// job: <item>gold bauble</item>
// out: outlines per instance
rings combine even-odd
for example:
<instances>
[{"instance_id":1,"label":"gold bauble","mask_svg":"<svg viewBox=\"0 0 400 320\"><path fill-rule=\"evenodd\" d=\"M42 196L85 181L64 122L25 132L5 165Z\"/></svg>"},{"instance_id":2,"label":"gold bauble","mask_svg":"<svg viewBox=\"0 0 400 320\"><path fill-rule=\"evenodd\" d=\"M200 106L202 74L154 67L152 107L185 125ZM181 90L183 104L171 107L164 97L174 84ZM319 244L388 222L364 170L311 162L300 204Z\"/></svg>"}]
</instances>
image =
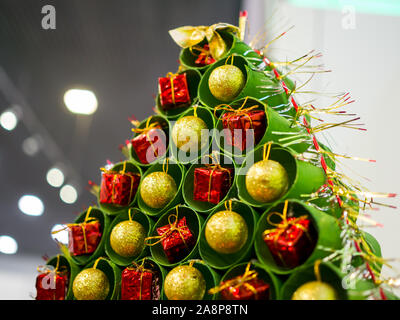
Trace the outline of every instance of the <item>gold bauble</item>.
<instances>
[{"instance_id":1,"label":"gold bauble","mask_svg":"<svg viewBox=\"0 0 400 320\"><path fill-rule=\"evenodd\" d=\"M144 240L146 236L146 232L145 229L139 222L126 220L119 223L112 229L110 236L110 244L113 250L119 255L125 257L131 257L139 255L142 251L144 247Z\"/></svg>"},{"instance_id":2,"label":"gold bauble","mask_svg":"<svg viewBox=\"0 0 400 320\"><path fill-rule=\"evenodd\" d=\"M175 196L177 192L177 186L174 179L168 174L164 172L160 171L161 172L153 172L147 175L143 180L140 187L140 194L145 204L152 208L158 209L163 207L167 205Z\"/></svg>"},{"instance_id":3,"label":"gold bauble","mask_svg":"<svg viewBox=\"0 0 400 320\"><path fill-rule=\"evenodd\" d=\"M215 98L221 101L225 102L229 102L233 100L240 92L243 88L245 84L245 77L242 71L237 67L233 65L228 64L215 68L211 73L209 77L208 83L210 91Z\"/></svg>"},{"instance_id":4,"label":"gold bauble","mask_svg":"<svg viewBox=\"0 0 400 320\"><path fill-rule=\"evenodd\" d=\"M324 282L318 281L313 281L304 284L297 289L292 296L292 300L338 300L339 298L337 293L335 289L329 284Z\"/></svg>"},{"instance_id":5,"label":"gold bauble","mask_svg":"<svg viewBox=\"0 0 400 320\"><path fill-rule=\"evenodd\" d=\"M206 124L201 118L194 116L185 116L178 120L174 125L172 129L172 138L176 146L181 150L185 152L193 150L200 150L203 146L207 144L208 140L208 134L204 134L203 140L200 133L204 129L208 129Z\"/></svg>"},{"instance_id":6,"label":"gold bauble","mask_svg":"<svg viewBox=\"0 0 400 320\"><path fill-rule=\"evenodd\" d=\"M232 211L219 211L212 216L208 221L205 228L205 238L210 247L219 253L228 254L238 252L243 247L247 240L248 236L248 229L245 219L239 214Z\"/></svg>"},{"instance_id":7,"label":"gold bauble","mask_svg":"<svg viewBox=\"0 0 400 320\"><path fill-rule=\"evenodd\" d=\"M199 270L192 266L186 265L176 267L169 272L166 277L164 283L164 291L166 295L169 300L202 300L204 296L206 289L206 282L202 274Z\"/></svg>"},{"instance_id":8,"label":"gold bauble","mask_svg":"<svg viewBox=\"0 0 400 320\"><path fill-rule=\"evenodd\" d=\"M284 167L279 162L272 160L262 160L252 165L248 171L245 178L246 188L249 194L254 200L265 203L271 202L278 199L280 197L287 191L289 183L288 175Z\"/></svg>"},{"instance_id":9,"label":"gold bauble","mask_svg":"<svg viewBox=\"0 0 400 320\"><path fill-rule=\"evenodd\" d=\"M90 268L81 271L75 278L73 282L73 294L77 300L105 300L109 292L110 288L109 280L108 279L104 272L98 269Z\"/></svg>"}]
</instances>

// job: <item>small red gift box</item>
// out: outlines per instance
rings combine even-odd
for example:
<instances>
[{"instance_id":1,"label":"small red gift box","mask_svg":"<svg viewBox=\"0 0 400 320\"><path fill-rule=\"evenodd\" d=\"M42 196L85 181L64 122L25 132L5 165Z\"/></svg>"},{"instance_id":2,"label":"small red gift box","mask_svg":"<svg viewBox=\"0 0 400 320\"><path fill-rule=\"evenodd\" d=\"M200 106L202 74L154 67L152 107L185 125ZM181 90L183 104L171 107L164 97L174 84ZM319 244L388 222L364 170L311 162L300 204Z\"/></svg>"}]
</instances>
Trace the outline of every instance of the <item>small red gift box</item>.
<instances>
[{"instance_id":1,"label":"small red gift box","mask_svg":"<svg viewBox=\"0 0 400 320\"><path fill-rule=\"evenodd\" d=\"M153 272L150 270L140 268L134 268L128 267L122 272L121 285L121 300L153 300Z\"/></svg>"},{"instance_id":2,"label":"small red gift box","mask_svg":"<svg viewBox=\"0 0 400 320\"><path fill-rule=\"evenodd\" d=\"M226 144L234 146L238 148L242 151L251 146L251 141L247 142L246 136L246 132L249 128L254 130L254 138L253 140L254 146L260 142L265 133L266 127L266 116L264 111L260 110L255 110L246 112L242 110L237 112L227 112L223 114L222 119L223 128L229 130L228 132L224 129Z\"/></svg>"},{"instance_id":3,"label":"small red gift box","mask_svg":"<svg viewBox=\"0 0 400 320\"><path fill-rule=\"evenodd\" d=\"M36 300L65 300L66 295L68 286L68 278L66 274L60 274L53 272L45 272L47 273L42 273L37 276L36 281L36 287L37 293Z\"/></svg>"},{"instance_id":4,"label":"small red gift box","mask_svg":"<svg viewBox=\"0 0 400 320\"><path fill-rule=\"evenodd\" d=\"M191 101L188 86L186 76L186 73L176 74L166 76L158 79L159 86L160 102L163 109L167 110L185 106L189 105Z\"/></svg>"},{"instance_id":5,"label":"small red gift box","mask_svg":"<svg viewBox=\"0 0 400 320\"><path fill-rule=\"evenodd\" d=\"M169 262L172 263L176 262L182 259L188 255L193 248L196 242L196 239L187 225L185 216L178 221L175 220L175 222L165 226L157 228L157 232L160 237L163 248Z\"/></svg>"},{"instance_id":6,"label":"small red gift box","mask_svg":"<svg viewBox=\"0 0 400 320\"><path fill-rule=\"evenodd\" d=\"M206 44L202 47L204 48L196 49L198 48L192 48L195 50L199 50L200 52L200 53L195 61L195 64L198 66L203 66L211 64L215 62L216 61L212 56L209 50L209 46L210 45Z\"/></svg>"},{"instance_id":7,"label":"small red gift box","mask_svg":"<svg viewBox=\"0 0 400 320\"><path fill-rule=\"evenodd\" d=\"M305 262L314 249L316 243L315 238L315 231L311 223L310 219L304 216L298 218L292 217L287 219L287 222L275 229L267 229L263 234L263 239L267 245L277 265L289 268L293 268L298 266Z\"/></svg>"},{"instance_id":8,"label":"small red gift box","mask_svg":"<svg viewBox=\"0 0 400 320\"><path fill-rule=\"evenodd\" d=\"M137 191L138 186L140 181L140 175L132 172L122 173L108 171L102 173L102 178L100 190L100 203L106 204L110 204L120 206L128 206L132 201Z\"/></svg>"},{"instance_id":9,"label":"small red gift box","mask_svg":"<svg viewBox=\"0 0 400 320\"><path fill-rule=\"evenodd\" d=\"M224 300L269 300L270 296L270 285L266 283L261 279L255 278L236 286L230 286L226 288L221 291L221 298ZM221 284L224 285L224 283Z\"/></svg>"},{"instance_id":10,"label":"small red gift box","mask_svg":"<svg viewBox=\"0 0 400 320\"><path fill-rule=\"evenodd\" d=\"M226 195L231 187L234 175L234 169L230 168L223 168L219 166L211 166L209 167L195 168L194 173L194 188L193 199L199 201L209 202L214 204L218 204Z\"/></svg>"},{"instance_id":11,"label":"small red gift box","mask_svg":"<svg viewBox=\"0 0 400 320\"><path fill-rule=\"evenodd\" d=\"M152 162L166 153L167 138L164 132L161 128L161 126L157 126L149 130L146 130L142 133L138 135L131 140L131 145L139 159L142 164L147 164Z\"/></svg>"},{"instance_id":12,"label":"small red gift box","mask_svg":"<svg viewBox=\"0 0 400 320\"><path fill-rule=\"evenodd\" d=\"M99 221L90 221L76 224L68 225L69 237L69 251L75 256L93 253L96 249L101 239L102 234L101 229L101 225Z\"/></svg>"}]
</instances>

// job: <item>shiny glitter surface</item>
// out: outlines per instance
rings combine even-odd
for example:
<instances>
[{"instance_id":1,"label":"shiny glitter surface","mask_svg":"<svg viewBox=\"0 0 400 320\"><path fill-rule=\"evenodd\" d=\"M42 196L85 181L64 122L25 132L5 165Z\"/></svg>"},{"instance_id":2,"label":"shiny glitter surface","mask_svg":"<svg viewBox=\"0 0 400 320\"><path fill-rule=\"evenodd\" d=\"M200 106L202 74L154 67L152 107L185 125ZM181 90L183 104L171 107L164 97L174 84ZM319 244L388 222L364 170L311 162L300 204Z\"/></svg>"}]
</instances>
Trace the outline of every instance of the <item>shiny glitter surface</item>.
<instances>
[{"instance_id":1,"label":"shiny glitter surface","mask_svg":"<svg viewBox=\"0 0 400 320\"><path fill-rule=\"evenodd\" d=\"M233 65L228 64L218 67L211 72L208 83L210 91L215 98L224 102L228 102L233 100L241 91L245 84L245 77L240 69Z\"/></svg>"},{"instance_id":2,"label":"shiny glitter surface","mask_svg":"<svg viewBox=\"0 0 400 320\"><path fill-rule=\"evenodd\" d=\"M304 284L297 289L292 296L292 300L338 300L339 298L336 291L332 286L327 283L319 281L313 281Z\"/></svg>"},{"instance_id":3,"label":"shiny glitter surface","mask_svg":"<svg viewBox=\"0 0 400 320\"><path fill-rule=\"evenodd\" d=\"M212 216L207 223L205 230L205 234L206 240L210 247L219 253L228 254L237 252L243 247L247 240L248 236L248 228L246 222L240 214L232 211L219 211Z\"/></svg>"},{"instance_id":4,"label":"shiny glitter surface","mask_svg":"<svg viewBox=\"0 0 400 320\"><path fill-rule=\"evenodd\" d=\"M245 181L247 190L249 194L253 199L264 203L271 202L278 199L280 197L287 191L289 183L289 179L285 168L278 162L271 160L263 160L254 164L247 173Z\"/></svg>"},{"instance_id":5,"label":"shiny glitter surface","mask_svg":"<svg viewBox=\"0 0 400 320\"><path fill-rule=\"evenodd\" d=\"M157 209L166 206L175 196L177 192L177 186L174 179L168 174L164 172L160 171L161 172L153 172L148 175L144 178L140 187L140 194L143 200L149 207Z\"/></svg>"},{"instance_id":6,"label":"shiny glitter surface","mask_svg":"<svg viewBox=\"0 0 400 320\"><path fill-rule=\"evenodd\" d=\"M206 124L201 118L194 116L185 116L178 120L173 127L172 132L172 138L176 146L181 150L185 152L192 150L200 150L208 141L208 135L201 139L201 129L208 129Z\"/></svg>"},{"instance_id":7,"label":"shiny glitter surface","mask_svg":"<svg viewBox=\"0 0 400 320\"><path fill-rule=\"evenodd\" d=\"M206 287L206 282L201 272L197 269L191 266L188 265L184 266L180 266L176 267L170 271L167 275L165 279L164 286L164 290L166 295L169 300L199 300L203 299L205 293Z\"/></svg>"},{"instance_id":8,"label":"shiny glitter surface","mask_svg":"<svg viewBox=\"0 0 400 320\"><path fill-rule=\"evenodd\" d=\"M146 231L142 225L136 221L131 221L127 220L119 223L112 229L110 236L110 244L113 250L118 254L124 257L131 257L139 255L142 251L144 247L144 240L146 236Z\"/></svg>"},{"instance_id":9,"label":"shiny glitter surface","mask_svg":"<svg viewBox=\"0 0 400 320\"><path fill-rule=\"evenodd\" d=\"M73 282L73 291L74 295L77 300L105 300L109 292L110 288L109 280L108 279L104 272L98 269L89 268L81 271L76 277Z\"/></svg>"}]
</instances>

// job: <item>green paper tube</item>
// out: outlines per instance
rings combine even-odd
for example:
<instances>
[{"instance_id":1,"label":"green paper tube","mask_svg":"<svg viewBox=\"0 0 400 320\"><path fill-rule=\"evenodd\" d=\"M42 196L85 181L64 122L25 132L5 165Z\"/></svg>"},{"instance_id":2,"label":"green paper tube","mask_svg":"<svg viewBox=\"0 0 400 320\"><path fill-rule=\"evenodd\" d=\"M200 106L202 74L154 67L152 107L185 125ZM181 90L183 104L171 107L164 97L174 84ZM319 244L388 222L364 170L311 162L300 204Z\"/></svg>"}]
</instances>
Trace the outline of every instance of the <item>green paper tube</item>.
<instances>
[{"instance_id":1,"label":"green paper tube","mask_svg":"<svg viewBox=\"0 0 400 320\"><path fill-rule=\"evenodd\" d=\"M208 142L199 150L197 152L193 151L184 152L178 148L170 136L170 150L172 157L182 164L186 164L196 162L199 156L206 154L209 152L211 145L213 136L212 135L212 130L210 134L205 131L204 134L204 140L208 138ZM204 107L196 106L196 112L197 116L204 121L207 126L208 130L214 129L215 125L214 117L210 110ZM187 116L193 116L195 113L195 108L191 107L183 113L177 120ZM171 121L171 132L172 132L175 121ZM202 134L202 140L203 138L203 132Z\"/></svg>"},{"instance_id":2,"label":"green paper tube","mask_svg":"<svg viewBox=\"0 0 400 320\"><path fill-rule=\"evenodd\" d=\"M280 289L282 284L280 279L266 268L266 267L256 261L251 261L251 265L250 270L256 270L258 274L258 278L263 280L270 285L270 300L279 300L280 296ZM226 281L242 275L244 274L246 268L248 263L241 263L233 266L222 276L220 284ZM217 299L221 299L221 294L216 292Z\"/></svg>"},{"instance_id":3,"label":"green paper tube","mask_svg":"<svg viewBox=\"0 0 400 320\"><path fill-rule=\"evenodd\" d=\"M70 257L60 254L59 257L59 269L64 266L68 271L68 288L65 300L72 300L73 298L72 283L76 276L80 271L80 267L73 262L70 258ZM52 266L55 268L57 265L58 256L55 256L51 258L46 262L46 265Z\"/></svg>"},{"instance_id":4,"label":"green paper tube","mask_svg":"<svg viewBox=\"0 0 400 320\"><path fill-rule=\"evenodd\" d=\"M275 201L268 203L264 203L254 200L247 191L245 183L246 174L253 163L263 160L263 145L261 145L253 151L249 152L242 164L236 181L239 198L244 202L252 206L266 208L276 202L289 198L297 198L301 199L304 195L308 195L318 190L326 181L326 177L322 168L315 166L310 163L304 161L298 160L293 152L287 148L284 148L277 144L272 143L269 159L279 162L286 170L289 178L289 187L285 194Z\"/></svg>"},{"instance_id":5,"label":"green paper tube","mask_svg":"<svg viewBox=\"0 0 400 320\"><path fill-rule=\"evenodd\" d=\"M122 211L126 209L126 207L111 204L105 203L100 203L100 189L97 197L98 203L98 204L101 210L108 215L113 216L118 214ZM118 172L122 170L124 165L124 162L126 162L126 168L125 172L127 172L138 173L141 177L142 180L142 171L140 167L132 161L124 161L116 164L111 168L111 172L112 171ZM128 207L131 207L136 203L138 191L139 190L138 188L135 194L132 198L131 202Z\"/></svg>"},{"instance_id":6,"label":"green paper tube","mask_svg":"<svg viewBox=\"0 0 400 320\"><path fill-rule=\"evenodd\" d=\"M161 208L152 208L145 203L142 198L140 194L140 190L141 184L139 186L137 194L138 199L137 200L139 208L141 211L150 216L160 216L166 212L171 208L182 202L182 190L183 180L185 173L185 168L172 159L168 159L168 169L167 173L174 179L177 187L177 192L175 196L165 207ZM156 162L146 171L141 180L141 183L145 177L149 174L153 172L163 172L163 163Z\"/></svg>"},{"instance_id":7,"label":"green paper tube","mask_svg":"<svg viewBox=\"0 0 400 320\"><path fill-rule=\"evenodd\" d=\"M129 148L130 160L136 165L144 169L145 170L155 162L160 161L158 160L163 159L168 152L169 148L169 139L170 127L169 122L166 117L165 117L161 115L152 115L150 121L149 120L149 125L155 122L157 122L161 125L162 129L165 134L166 142L167 143L165 153L161 155L156 159L153 162L146 164L141 163L134 149L130 144ZM142 129L145 128L148 120L148 118L147 118L139 124L138 129ZM134 138L141 134L142 133L134 133L133 138ZM161 143L160 139L157 143Z\"/></svg>"},{"instance_id":8,"label":"green paper tube","mask_svg":"<svg viewBox=\"0 0 400 320\"><path fill-rule=\"evenodd\" d=\"M194 259L185 262L179 265L188 265L193 262L193 267L199 270L202 274L206 282L206 289L205 294L202 300L216 300L217 296L216 294L212 294L208 293L209 289L213 288L219 284L220 279L220 275L216 272L209 266L203 261L199 259ZM164 300L168 300L168 299L163 291L163 298Z\"/></svg>"},{"instance_id":9,"label":"green paper tube","mask_svg":"<svg viewBox=\"0 0 400 320\"><path fill-rule=\"evenodd\" d=\"M191 104L194 104L197 99L198 90L198 86L201 78L201 74L198 70L192 69L187 69L177 73L180 74L186 73L186 77L190 96ZM158 113L164 116L169 119L173 119L176 118L190 107L190 105L186 107L181 107L169 110L164 110L161 105L160 96L159 92L156 99L156 108Z\"/></svg>"},{"instance_id":10,"label":"green paper tube","mask_svg":"<svg viewBox=\"0 0 400 320\"><path fill-rule=\"evenodd\" d=\"M99 208L93 207L90 213L89 217L93 217L98 219L100 223L101 227L102 236L100 241L95 251L91 254L74 256L75 255L70 255L73 262L81 266L88 264L104 254L104 248L106 240L106 234L109 227L110 222L110 218L101 210ZM83 223L87 212L87 209L78 216L74 223Z\"/></svg>"},{"instance_id":11,"label":"green paper tube","mask_svg":"<svg viewBox=\"0 0 400 320\"><path fill-rule=\"evenodd\" d=\"M120 295L121 275L121 269L111 261L106 258L101 258L97 264L96 268L104 272L107 277L109 281L110 289L108 295L105 300L118 300ZM83 269L92 268L95 262L96 261L92 261L92 262L86 265Z\"/></svg>"},{"instance_id":12,"label":"green paper tube","mask_svg":"<svg viewBox=\"0 0 400 320\"><path fill-rule=\"evenodd\" d=\"M234 65L242 71L246 78L245 86L234 100L236 100L247 97L247 96L258 99L264 102L278 113L287 115L294 117L296 112L289 102L288 98L281 85L274 75L257 70L247 62L245 58L235 54L232 55ZM208 83L211 72L218 67L226 64L226 62L231 63L232 58L228 57L227 59L223 59L213 64L204 74L199 84L198 93L199 98L202 103L212 109L221 104L226 103L215 98L211 93L209 89Z\"/></svg>"},{"instance_id":13,"label":"green paper tube","mask_svg":"<svg viewBox=\"0 0 400 320\"><path fill-rule=\"evenodd\" d=\"M192 233L196 240L196 244L187 256L180 260L172 263L169 262L165 253L162 246L162 243L160 242L154 245L150 245L150 251L151 255L155 262L165 267L172 268L190 259L198 258L198 244L200 235L200 231L202 227L204 220L199 214L190 208L184 205L179 205L178 210L178 220L186 216L186 222L188 227ZM151 231L151 236L158 236L157 229L158 228L169 224L168 218L172 214L176 214L176 208L173 208L163 214L158 220L153 227ZM157 242L157 238L151 242Z\"/></svg>"},{"instance_id":14,"label":"green paper tube","mask_svg":"<svg viewBox=\"0 0 400 320\"><path fill-rule=\"evenodd\" d=\"M209 202L199 201L193 199L194 195L194 172L196 168L205 167L204 160L205 156L198 158L198 162L190 166L185 176L182 191L184 200L187 205L195 210L200 213L205 214L209 214L219 204L214 204ZM218 154L220 165L224 168L234 168L234 173L231 178L232 183L231 187L226 195L220 202L224 203L227 199L232 198L236 196L236 176L237 169L236 165L231 157L222 154Z\"/></svg>"},{"instance_id":15,"label":"green paper tube","mask_svg":"<svg viewBox=\"0 0 400 320\"><path fill-rule=\"evenodd\" d=\"M149 253L149 249L145 246L141 253L135 256L129 257L124 257L115 252L111 246L110 241L110 236L113 229L120 222L129 220L129 209L128 209L121 212L116 216L107 230L105 247L105 251L107 255L111 260L111 261L120 266L126 266L132 263L132 261L136 261L142 258ZM142 225L146 231L146 236L149 236L151 230L154 223L147 215L143 213L137 208L131 208L131 217L133 221L136 221Z\"/></svg>"},{"instance_id":16,"label":"green paper tube","mask_svg":"<svg viewBox=\"0 0 400 320\"><path fill-rule=\"evenodd\" d=\"M202 228L199 245L199 250L201 258L209 265L213 268L221 270L227 269L243 261L249 260L253 253L253 245L256 225L259 215L249 206L235 199L232 199L232 210L242 216L246 222L248 229L248 237L246 242L242 248L238 252L230 254L221 254L212 249L207 242L205 236L205 226L214 213L226 210L225 203L222 203L216 207L208 217Z\"/></svg>"},{"instance_id":17,"label":"green paper tube","mask_svg":"<svg viewBox=\"0 0 400 320\"><path fill-rule=\"evenodd\" d=\"M298 135L302 135L306 134L305 128L294 125L292 126L291 122L269 107L263 102L254 98L242 98L231 103L230 106L234 109L239 109L241 106L244 109L258 105L258 108L252 110L261 110L265 112L266 116L266 129L262 139L253 147L255 148L270 141L280 143L280 139L288 137L287 132L293 133L293 137ZM223 114L230 111L223 111L218 118L216 122L216 128L217 130L215 138L219 147L223 152L232 156L246 156L246 150L243 151L238 148L225 143L225 139L223 129L222 118ZM289 148L296 152L302 153L310 147L309 143L304 142L290 145ZM242 137L243 140L246 137Z\"/></svg>"},{"instance_id":18,"label":"green paper tube","mask_svg":"<svg viewBox=\"0 0 400 320\"><path fill-rule=\"evenodd\" d=\"M312 221L313 226L316 231L318 236L315 248L303 265L309 264L330 254L332 252L322 249L324 248L328 248L333 250L342 248L339 225L337 220L331 216L316 209L298 200L290 199L289 202L289 209L292 205L294 213L294 217L298 217L307 214ZM263 239L263 232L267 229L273 229L277 227L270 225L267 221L267 214L270 212L283 212L284 202L283 201L268 209L261 217L256 228L254 245L256 254L260 262L273 272L279 274L287 274L296 272L301 266L296 267L291 269L279 266L276 264L270 251Z\"/></svg>"}]
</instances>

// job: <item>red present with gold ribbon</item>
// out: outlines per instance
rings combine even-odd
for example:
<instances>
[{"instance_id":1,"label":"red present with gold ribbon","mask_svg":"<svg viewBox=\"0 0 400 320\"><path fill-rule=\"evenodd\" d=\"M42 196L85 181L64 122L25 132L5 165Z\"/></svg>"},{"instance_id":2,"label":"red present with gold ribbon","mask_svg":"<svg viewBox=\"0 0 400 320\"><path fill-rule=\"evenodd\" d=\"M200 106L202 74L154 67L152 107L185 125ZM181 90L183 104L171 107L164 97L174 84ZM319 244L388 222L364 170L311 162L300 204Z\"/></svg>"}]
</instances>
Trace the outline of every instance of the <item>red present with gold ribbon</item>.
<instances>
[{"instance_id":1,"label":"red present with gold ribbon","mask_svg":"<svg viewBox=\"0 0 400 320\"><path fill-rule=\"evenodd\" d=\"M210 290L210 293L214 294L215 293L220 292L222 300L270 300L270 285L263 280L258 278L258 274L256 270L250 270L250 262L246 267L244 274L236 277L232 279L227 280L223 282L217 287Z\"/></svg>"},{"instance_id":2,"label":"red present with gold ribbon","mask_svg":"<svg viewBox=\"0 0 400 320\"><path fill-rule=\"evenodd\" d=\"M167 137L162 129L161 125L157 121L150 124L148 120L145 128L133 128L132 131L140 134L135 137L131 140L131 145L139 159L142 164L148 164L152 162L161 156L165 154L166 150L167 142L168 137ZM149 120L152 118L150 116Z\"/></svg>"},{"instance_id":3,"label":"red present with gold ribbon","mask_svg":"<svg viewBox=\"0 0 400 320\"><path fill-rule=\"evenodd\" d=\"M110 204L120 206L128 206L132 201L137 191L140 180L140 175L137 173L129 172L125 172L126 161L124 163L124 167L122 171L118 172L102 168L102 179L100 189L100 195L99 199L100 203L105 204Z\"/></svg>"},{"instance_id":4,"label":"red present with gold ribbon","mask_svg":"<svg viewBox=\"0 0 400 320\"><path fill-rule=\"evenodd\" d=\"M58 268L58 262L56 268L52 268L52 266L47 266L49 265L38 267L39 276L37 276L35 285L37 293L36 300L65 300L68 289L68 271L64 268ZM59 263L59 256L58 261Z\"/></svg>"},{"instance_id":5,"label":"red present with gold ribbon","mask_svg":"<svg viewBox=\"0 0 400 320\"><path fill-rule=\"evenodd\" d=\"M196 240L193 234L189 228L186 221L186 216L178 220L178 214L171 214L168 218L169 224L156 229L158 236L150 237L145 239L147 245L154 245L161 242L164 251L166 255L169 262L172 263L176 262L182 259L187 256L196 244ZM157 241L153 243L149 243L148 241L153 239L157 239Z\"/></svg>"},{"instance_id":6,"label":"red present with gold ribbon","mask_svg":"<svg viewBox=\"0 0 400 320\"><path fill-rule=\"evenodd\" d=\"M266 115L264 110L253 110L259 107L256 105L248 108L242 107L238 109L233 109L232 107L228 106L217 107L216 109L228 110L222 116L222 122L224 130L226 144L237 147L242 151L254 144L254 146L259 143L265 134L266 126ZM253 130L252 141L247 141L247 130Z\"/></svg>"},{"instance_id":7,"label":"red present with gold ribbon","mask_svg":"<svg viewBox=\"0 0 400 320\"><path fill-rule=\"evenodd\" d=\"M153 294L153 285L155 280L153 271L149 269L144 268L143 264L139 265L134 264L134 267L128 267L123 270L121 277L121 300L150 300L154 299Z\"/></svg>"},{"instance_id":8,"label":"red present with gold ribbon","mask_svg":"<svg viewBox=\"0 0 400 320\"><path fill-rule=\"evenodd\" d=\"M158 82L159 86L160 102L164 110L168 110L176 108L183 107L190 105L191 101L189 91L186 77L186 73L178 74L169 73L166 77L159 78Z\"/></svg>"},{"instance_id":9,"label":"red present with gold ribbon","mask_svg":"<svg viewBox=\"0 0 400 320\"><path fill-rule=\"evenodd\" d=\"M305 262L315 248L316 242L316 233L308 216L293 217L287 218L287 211L288 201L285 202L283 213L271 212L267 217L269 224L276 226L276 229L268 229L263 232L263 240L267 245L277 265L282 267L293 268L298 266ZM274 215L281 217L281 222L277 224L270 221L270 217Z\"/></svg>"},{"instance_id":10,"label":"red present with gold ribbon","mask_svg":"<svg viewBox=\"0 0 400 320\"><path fill-rule=\"evenodd\" d=\"M194 173L194 188L193 199L199 201L209 202L214 204L218 204L227 194L232 184L234 173L234 168L224 168L217 164L212 164L205 167L195 168Z\"/></svg>"},{"instance_id":11,"label":"red present with gold ribbon","mask_svg":"<svg viewBox=\"0 0 400 320\"><path fill-rule=\"evenodd\" d=\"M75 256L89 254L93 253L96 249L101 239L102 234L101 225L99 221L96 218L90 217L89 218L92 207L90 207L87 212L84 222L80 223L68 224L69 243L68 244L70 253Z\"/></svg>"},{"instance_id":12,"label":"red present with gold ribbon","mask_svg":"<svg viewBox=\"0 0 400 320\"><path fill-rule=\"evenodd\" d=\"M215 62L216 61L212 56L208 44L205 44L203 47L197 46L190 47L191 52L195 55L194 50L199 52L197 59L195 60L195 64L198 66L203 66L211 64Z\"/></svg>"}]
</instances>

